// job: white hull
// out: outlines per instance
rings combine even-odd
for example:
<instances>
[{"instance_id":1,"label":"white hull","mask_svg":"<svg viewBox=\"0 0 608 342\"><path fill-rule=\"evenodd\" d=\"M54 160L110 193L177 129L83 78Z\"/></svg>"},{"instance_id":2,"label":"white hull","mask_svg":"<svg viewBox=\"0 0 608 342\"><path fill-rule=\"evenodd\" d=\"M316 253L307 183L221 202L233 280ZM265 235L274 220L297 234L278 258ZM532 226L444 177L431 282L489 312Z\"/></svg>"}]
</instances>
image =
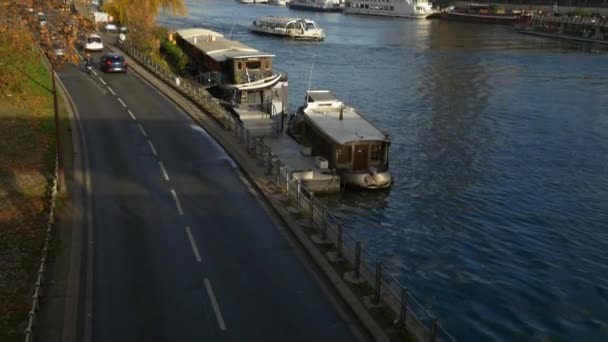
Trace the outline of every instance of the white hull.
<instances>
[{"instance_id":1,"label":"white hull","mask_svg":"<svg viewBox=\"0 0 608 342\"><path fill-rule=\"evenodd\" d=\"M344 13L349 14L370 15L419 19L423 19L436 12L436 11L431 8L431 4L427 2L421 2L419 3L413 0L394 0L386 2L381 2L366 0L352 0L346 5Z\"/></svg>"},{"instance_id":2,"label":"white hull","mask_svg":"<svg viewBox=\"0 0 608 342\"><path fill-rule=\"evenodd\" d=\"M267 4L268 2L268 0L237 0L241 3L246 4Z\"/></svg>"}]
</instances>

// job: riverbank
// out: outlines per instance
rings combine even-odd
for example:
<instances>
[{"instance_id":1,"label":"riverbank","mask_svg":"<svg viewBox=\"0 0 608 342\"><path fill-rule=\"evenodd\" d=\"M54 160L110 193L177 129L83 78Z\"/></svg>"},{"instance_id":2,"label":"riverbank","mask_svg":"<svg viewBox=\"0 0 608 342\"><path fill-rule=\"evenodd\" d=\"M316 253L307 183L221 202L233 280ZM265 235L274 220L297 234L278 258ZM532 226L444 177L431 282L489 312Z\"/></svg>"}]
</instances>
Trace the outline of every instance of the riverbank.
<instances>
[{"instance_id":1,"label":"riverbank","mask_svg":"<svg viewBox=\"0 0 608 342\"><path fill-rule=\"evenodd\" d=\"M6 68L18 68L23 77L13 91L0 94L0 155L2 159L0 166L0 233L0 341L23 341L24 322L29 318L27 314L30 309L32 289L36 280L42 247L46 234L50 194L48 190L52 182L56 151L52 85L50 74L41 57L35 52L20 54L20 61L18 65L12 63L7 59L2 60ZM62 116L63 125L67 125L66 114L64 105L61 101L59 106Z\"/></svg>"}]
</instances>

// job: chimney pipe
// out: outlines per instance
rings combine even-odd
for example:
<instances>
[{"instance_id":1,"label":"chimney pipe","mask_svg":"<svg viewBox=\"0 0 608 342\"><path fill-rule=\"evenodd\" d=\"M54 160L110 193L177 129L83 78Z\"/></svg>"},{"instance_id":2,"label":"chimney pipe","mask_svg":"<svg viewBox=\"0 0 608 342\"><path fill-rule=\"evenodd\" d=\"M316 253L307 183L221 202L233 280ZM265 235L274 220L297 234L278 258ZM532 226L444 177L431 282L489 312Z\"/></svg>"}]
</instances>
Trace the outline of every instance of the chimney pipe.
<instances>
[{"instance_id":1,"label":"chimney pipe","mask_svg":"<svg viewBox=\"0 0 608 342\"><path fill-rule=\"evenodd\" d=\"M345 107L341 106L340 107L339 120L342 121L343 119L343 108Z\"/></svg>"}]
</instances>

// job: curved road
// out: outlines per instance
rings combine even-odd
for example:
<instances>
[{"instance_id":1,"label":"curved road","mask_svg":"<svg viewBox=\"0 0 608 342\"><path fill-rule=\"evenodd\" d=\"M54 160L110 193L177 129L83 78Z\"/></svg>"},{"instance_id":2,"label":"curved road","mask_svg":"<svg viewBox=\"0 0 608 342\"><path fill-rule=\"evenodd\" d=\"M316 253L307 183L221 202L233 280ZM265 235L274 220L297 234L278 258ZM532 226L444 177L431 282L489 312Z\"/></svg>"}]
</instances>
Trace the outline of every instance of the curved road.
<instances>
[{"instance_id":1,"label":"curved road","mask_svg":"<svg viewBox=\"0 0 608 342\"><path fill-rule=\"evenodd\" d=\"M59 75L75 102L87 141L92 191L92 210L94 225L94 271L92 333L92 341L350 341L364 339L356 325L334 300L315 275L307 261L295 249L284 230L264 208L225 152L181 110L132 72L125 74L102 74L99 70L89 75L71 66L62 71Z\"/></svg>"}]
</instances>

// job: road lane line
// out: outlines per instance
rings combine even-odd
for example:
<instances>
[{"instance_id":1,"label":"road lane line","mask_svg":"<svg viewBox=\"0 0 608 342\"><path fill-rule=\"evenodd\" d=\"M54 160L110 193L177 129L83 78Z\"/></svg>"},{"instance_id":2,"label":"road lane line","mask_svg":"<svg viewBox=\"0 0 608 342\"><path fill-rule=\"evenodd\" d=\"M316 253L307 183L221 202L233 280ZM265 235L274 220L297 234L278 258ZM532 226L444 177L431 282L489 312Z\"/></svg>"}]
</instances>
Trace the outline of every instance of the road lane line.
<instances>
[{"instance_id":1,"label":"road lane line","mask_svg":"<svg viewBox=\"0 0 608 342\"><path fill-rule=\"evenodd\" d=\"M198 262L200 263L202 259L201 258L196 243L192 234L189 226L186 226L185 229L192 248L194 254L197 261Z\"/></svg>"},{"instance_id":2,"label":"road lane line","mask_svg":"<svg viewBox=\"0 0 608 342\"><path fill-rule=\"evenodd\" d=\"M97 72L95 70L91 70L94 75L97 76L98 76ZM105 82L104 83L105 85Z\"/></svg>"},{"instance_id":3,"label":"road lane line","mask_svg":"<svg viewBox=\"0 0 608 342\"><path fill-rule=\"evenodd\" d=\"M128 112L132 119L136 121L137 120L133 113L129 108L128 111Z\"/></svg>"},{"instance_id":4,"label":"road lane line","mask_svg":"<svg viewBox=\"0 0 608 342\"><path fill-rule=\"evenodd\" d=\"M157 152L153 145L151 141L148 140L148 143L152 152L155 156L158 156Z\"/></svg>"},{"instance_id":5,"label":"road lane line","mask_svg":"<svg viewBox=\"0 0 608 342\"><path fill-rule=\"evenodd\" d=\"M120 97L117 98L118 100L123 106L124 107L126 108L127 106Z\"/></svg>"},{"instance_id":6,"label":"road lane line","mask_svg":"<svg viewBox=\"0 0 608 342\"><path fill-rule=\"evenodd\" d=\"M114 95L116 95L116 93L111 89L113 88L110 88L109 86L107 87L110 92Z\"/></svg>"},{"instance_id":7,"label":"road lane line","mask_svg":"<svg viewBox=\"0 0 608 342\"><path fill-rule=\"evenodd\" d=\"M139 122L137 125L139 128L141 132L144 137L147 137L147 133L145 131L143 127Z\"/></svg>"},{"instance_id":8,"label":"road lane line","mask_svg":"<svg viewBox=\"0 0 608 342\"><path fill-rule=\"evenodd\" d=\"M159 160L159 164L161 171L162 172L164 177L166 181L170 181L169 175L168 174L162 162L160 161Z\"/></svg>"},{"instance_id":9,"label":"road lane line","mask_svg":"<svg viewBox=\"0 0 608 342\"><path fill-rule=\"evenodd\" d=\"M102 84L107 85L105 81L100 77L98 75L98 78Z\"/></svg>"},{"instance_id":10,"label":"road lane line","mask_svg":"<svg viewBox=\"0 0 608 342\"><path fill-rule=\"evenodd\" d=\"M184 213L180 202L176 192L174 189L171 189L171 193L176 203L177 209L180 215L184 215Z\"/></svg>"},{"instance_id":11,"label":"road lane line","mask_svg":"<svg viewBox=\"0 0 608 342\"><path fill-rule=\"evenodd\" d=\"M217 301L214 294L210 281L206 277L204 280L205 286L207 291L213 308L220 328L223 331L227 330L224 321Z\"/></svg>"}]
</instances>

